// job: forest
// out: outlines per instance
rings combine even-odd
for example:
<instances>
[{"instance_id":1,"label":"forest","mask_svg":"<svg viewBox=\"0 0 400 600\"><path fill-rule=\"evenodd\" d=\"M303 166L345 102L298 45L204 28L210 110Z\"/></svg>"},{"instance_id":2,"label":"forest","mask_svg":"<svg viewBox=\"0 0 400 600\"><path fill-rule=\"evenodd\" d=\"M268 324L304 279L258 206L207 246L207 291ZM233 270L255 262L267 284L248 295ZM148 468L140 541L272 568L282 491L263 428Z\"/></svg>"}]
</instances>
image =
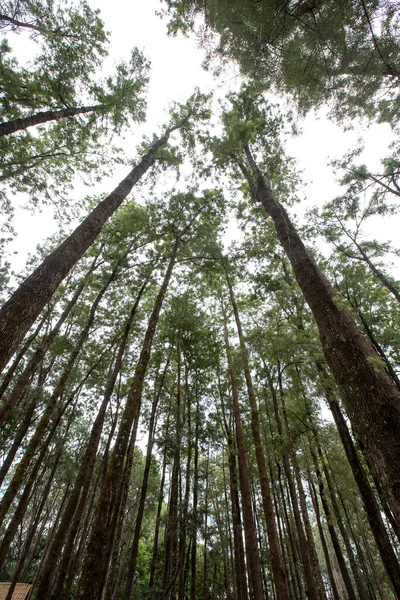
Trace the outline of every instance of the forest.
<instances>
[{"instance_id":1,"label":"forest","mask_svg":"<svg viewBox=\"0 0 400 600\"><path fill-rule=\"evenodd\" d=\"M172 40L187 36L201 49L205 67L215 80L215 94L196 89L189 97L165 106L164 125L135 140L135 149L128 155L122 141L146 124L151 68L145 49L133 46L130 56L104 69L112 49L107 23L91 0L0 0L0 201L3 217L0 244L0 600L400 600L400 309L399 250L385 226L398 223L400 188L400 6L391 0L158 0L157 18ZM328 185L319 203L298 219L306 188L298 164L285 148L309 114L320 110L345 132L360 123L366 128L386 123L393 138L388 154L373 165L364 164L361 144L325 168L334 170L342 192L336 196ZM20 197L32 212L54 207L58 229L32 252L22 273L16 272L7 252ZM116 172L124 174L111 192L109 178ZM20 55L21 40L26 42L30 57Z\"/></svg>"}]
</instances>

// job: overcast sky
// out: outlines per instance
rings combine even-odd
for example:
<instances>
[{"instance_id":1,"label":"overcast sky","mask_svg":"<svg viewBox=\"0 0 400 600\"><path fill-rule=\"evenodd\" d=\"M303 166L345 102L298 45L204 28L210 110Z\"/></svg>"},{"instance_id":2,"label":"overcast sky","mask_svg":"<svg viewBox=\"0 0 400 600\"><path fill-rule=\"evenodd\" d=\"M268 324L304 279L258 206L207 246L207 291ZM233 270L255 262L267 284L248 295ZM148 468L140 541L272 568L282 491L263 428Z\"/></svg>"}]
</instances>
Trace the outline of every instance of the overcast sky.
<instances>
[{"instance_id":1,"label":"overcast sky","mask_svg":"<svg viewBox=\"0 0 400 600\"><path fill-rule=\"evenodd\" d=\"M99 8L107 29L110 33L110 56L107 60L106 69L112 69L113 64L123 58L128 59L132 46L138 46L152 62L148 100L148 115L146 124L125 133L124 147L128 149L132 144L132 151L139 142L143 133L151 135L165 122L167 105L174 100L185 101L197 85L204 92L217 89L218 96L237 87L241 83L234 70L219 80L214 80L211 74L201 68L203 54L195 38L186 38L181 35L170 39L166 34L166 23L154 14L163 6L158 0L88 0L93 8ZM306 185L304 206L320 205L332 199L339 192L333 173L327 166L328 158L338 158L355 146L360 135L365 135L367 150L363 158L371 167L378 164L378 159L387 155L391 134L387 125L373 126L366 133L359 128L345 133L321 114L318 119L310 113L302 125L303 134L288 142L288 153L297 157ZM52 220L50 208L34 216L26 211L17 210L15 225L18 237L10 246L10 252L19 252L12 257L15 270L23 269L28 252L33 252L37 244L58 228ZM367 233L373 237L388 237L395 241L398 224L393 219L378 227L372 223ZM112 178L105 180L103 189L96 189L96 194L100 191L109 192L126 173L126 167L116 169ZM9 40L18 59L29 46L21 34L17 39L9 35ZM305 207L296 207L295 212L301 214ZM92 191L83 188L82 195Z\"/></svg>"}]
</instances>

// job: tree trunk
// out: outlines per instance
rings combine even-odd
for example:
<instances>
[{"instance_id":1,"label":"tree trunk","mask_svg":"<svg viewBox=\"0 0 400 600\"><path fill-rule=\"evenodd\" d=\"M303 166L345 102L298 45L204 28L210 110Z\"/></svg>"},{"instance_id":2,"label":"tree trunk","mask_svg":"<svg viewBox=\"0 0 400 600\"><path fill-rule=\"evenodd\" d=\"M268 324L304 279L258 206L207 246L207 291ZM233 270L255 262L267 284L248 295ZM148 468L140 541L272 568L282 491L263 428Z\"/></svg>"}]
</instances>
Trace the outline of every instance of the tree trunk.
<instances>
[{"instance_id":1,"label":"tree trunk","mask_svg":"<svg viewBox=\"0 0 400 600\"><path fill-rule=\"evenodd\" d=\"M324 600L326 597L321 578L319 567L312 555L315 549L309 546L313 541L311 538L307 539L303 526L296 489L288 455L284 451L283 458L283 465L286 478L288 484L294 517L299 540L301 558L302 560L307 591L310 600ZM279 435L287 444L288 452L292 462L295 473L295 478L299 484L298 472L298 468L290 430L288 425L282 386L280 367L278 363L278 374L279 386L283 416L284 430L278 404L277 392L273 384L271 376L267 365L265 365L268 381L272 396L275 416ZM299 492L300 493L301 484L300 482ZM304 510L302 512L304 518Z\"/></svg>"},{"instance_id":2,"label":"tree trunk","mask_svg":"<svg viewBox=\"0 0 400 600\"><path fill-rule=\"evenodd\" d=\"M380 480L398 522L400 522L400 463L398 459L400 452L400 394L382 367L376 363L377 356L359 331L353 319L346 309L340 306L340 300L306 249L283 206L276 200L258 168L247 146L246 153L254 178L250 182L253 190L256 186L256 198L263 206L274 222L278 238L290 261L298 283L318 325L322 345L326 359L339 387L346 409L355 431L371 460L376 476Z\"/></svg>"},{"instance_id":3,"label":"tree trunk","mask_svg":"<svg viewBox=\"0 0 400 600\"><path fill-rule=\"evenodd\" d=\"M80 281L71 299L67 304L52 330L47 334L33 354L24 370L18 378L12 391L3 405L0 410L0 427L4 424L11 411L18 403L30 378L35 371L37 367L44 358L45 354L56 337L71 311L76 304L87 282L94 270L96 266L98 256L97 255L86 275Z\"/></svg>"},{"instance_id":4,"label":"tree trunk","mask_svg":"<svg viewBox=\"0 0 400 600\"><path fill-rule=\"evenodd\" d=\"M311 455L313 459L315 471L317 476L319 488L319 492L323 509L325 514L327 524L332 543L339 566L342 577L345 585L349 600L358 600L352 584L347 568L339 541L335 530L330 508L327 499L324 485L317 457L313 449L311 447Z\"/></svg>"},{"instance_id":5,"label":"tree trunk","mask_svg":"<svg viewBox=\"0 0 400 600\"><path fill-rule=\"evenodd\" d=\"M158 149L167 143L170 133L181 126L180 124L167 130L164 136L155 142L148 153L144 155L137 166L120 183L109 196L104 199L60 246L44 259L41 265L24 281L0 310L0 372L14 353L20 342L29 329L56 289L71 269L93 243L101 232L103 226L119 207L137 182L143 176L153 163Z\"/></svg>"},{"instance_id":6,"label":"tree trunk","mask_svg":"<svg viewBox=\"0 0 400 600\"><path fill-rule=\"evenodd\" d=\"M330 583L334 599L335 600L341 600L333 573L329 552L322 524L318 499L314 483L311 476L311 472L308 472L308 480L312 502L315 514L322 547L323 549L324 555Z\"/></svg>"},{"instance_id":7,"label":"tree trunk","mask_svg":"<svg viewBox=\"0 0 400 600\"><path fill-rule=\"evenodd\" d=\"M148 586L151 590L154 585L155 574L157 565L158 553L158 548L159 532L161 520L161 514L164 496L164 490L166 470L167 458L167 447L165 444L164 451L163 462L161 479L159 495L158 497L157 512L155 524L155 528L153 546L152 559L150 569L149 582ZM169 427L169 415L167 421L167 431L166 435L168 435Z\"/></svg>"},{"instance_id":8,"label":"tree trunk","mask_svg":"<svg viewBox=\"0 0 400 600\"><path fill-rule=\"evenodd\" d=\"M44 412L22 458L8 487L0 503L0 522L1 522L21 484L24 474L28 467L33 456L42 440L47 427L49 423L58 400L64 391L73 368L83 345L87 338L95 317L96 310L107 289L116 276L119 267L124 257L122 257L115 266L112 272L97 295L92 305L85 325L79 335L78 340L73 350L70 355L57 384L48 402ZM58 408L56 419L61 417L62 409Z\"/></svg>"},{"instance_id":9,"label":"tree trunk","mask_svg":"<svg viewBox=\"0 0 400 600\"><path fill-rule=\"evenodd\" d=\"M88 113L103 109L105 107L101 104L84 107L67 108L54 111L52 110L46 111L42 111L28 117L22 118L0 123L0 137L6 136L21 130L44 123L75 116L76 115Z\"/></svg>"}]
</instances>

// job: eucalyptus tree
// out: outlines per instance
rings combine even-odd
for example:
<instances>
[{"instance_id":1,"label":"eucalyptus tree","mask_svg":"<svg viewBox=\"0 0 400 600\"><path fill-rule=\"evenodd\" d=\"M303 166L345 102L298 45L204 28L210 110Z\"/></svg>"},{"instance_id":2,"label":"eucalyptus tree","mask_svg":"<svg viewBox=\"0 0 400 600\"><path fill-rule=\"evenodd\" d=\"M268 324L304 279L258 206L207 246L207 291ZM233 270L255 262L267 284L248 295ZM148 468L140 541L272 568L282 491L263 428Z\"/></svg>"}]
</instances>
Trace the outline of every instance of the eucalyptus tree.
<instances>
[{"instance_id":1,"label":"eucalyptus tree","mask_svg":"<svg viewBox=\"0 0 400 600\"><path fill-rule=\"evenodd\" d=\"M2 369L10 358L20 342L52 295L69 271L96 239L105 223L119 207L135 185L157 159L157 152L168 143L169 136L176 130L182 130L184 136L188 137L194 134L190 130L197 119L209 118L209 112L204 104L206 97L196 92L185 105L181 105L171 111L172 123L160 138L154 139L139 162L111 193L97 205L68 238L46 258L43 262L20 286L0 310L0 330L1 334L0 351L0 365Z\"/></svg>"},{"instance_id":2,"label":"eucalyptus tree","mask_svg":"<svg viewBox=\"0 0 400 600\"><path fill-rule=\"evenodd\" d=\"M164 0L170 20L168 25L170 33L197 31L207 53L206 64L213 58L217 59L217 68L226 61L233 60L238 62L242 73L282 93L288 92L293 95L302 110L332 102L335 117L352 117L360 113L396 124L399 116L399 90L400 74L398 30L399 18L395 3L375 0L358 0L350 4L344 0L318 1L320 0L257 2L250 0L223 1L213 0L205 4L199 0Z\"/></svg>"}]
</instances>

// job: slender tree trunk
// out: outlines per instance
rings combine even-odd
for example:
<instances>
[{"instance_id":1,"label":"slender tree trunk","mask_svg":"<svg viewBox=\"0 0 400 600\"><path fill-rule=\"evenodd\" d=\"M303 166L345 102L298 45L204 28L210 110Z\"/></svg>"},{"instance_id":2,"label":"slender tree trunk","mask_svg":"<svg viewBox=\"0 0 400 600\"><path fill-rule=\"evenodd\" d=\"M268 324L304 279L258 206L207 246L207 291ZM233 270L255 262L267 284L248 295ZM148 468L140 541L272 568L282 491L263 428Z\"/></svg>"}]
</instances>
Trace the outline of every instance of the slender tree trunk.
<instances>
[{"instance_id":1,"label":"slender tree trunk","mask_svg":"<svg viewBox=\"0 0 400 600\"><path fill-rule=\"evenodd\" d=\"M56 456L52 470L42 494L42 499L38 508L37 515L35 521L30 528L26 537L23 550L15 571L13 577L10 587L5 600L12 600L13 592L21 574L25 564L29 565L27 558L27 555L33 544L33 540L37 527L39 524L40 517L48 498L58 464L62 454L62 446ZM43 526L46 525L44 521Z\"/></svg>"},{"instance_id":2,"label":"slender tree trunk","mask_svg":"<svg viewBox=\"0 0 400 600\"><path fill-rule=\"evenodd\" d=\"M311 476L310 471L308 474L308 480L310 491L312 501L316 519L319 533L323 550L330 583L334 599L335 600L341 600L333 573L329 552L322 524L318 499L314 483Z\"/></svg>"},{"instance_id":3,"label":"slender tree trunk","mask_svg":"<svg viewBox=\"0 0 400 600\"><path fill-rule=\"evenodd\" d=\"M334 290L319 269L316 263L306 249L283 206L275 199L270 188L266 183L253 158L250 149L246 146L246 154L252 173L250 184L255 191L257 200L261 203L274 222L278 238L285 250L290 261L299 285L318 325L322 345L327 362L337 382L353 427L371 460L376 476L381 482L397 520L400 523L400 462L398 458L400 454L400 394L383 368L376 364L376 354L359 331L353 319L346 309L340 305Z\"/></svg>"},{"instance_id":4,"label":"slender tree trunk","mask_svg":"<svg viewBox=\"0 0 400 600\"><path fill-rule=\"evenodd\" d=\"M197 377L196 379L196 405L195 428L194 466L193 467L194 472L193 491L193 504L192 508L193 514L193 527L192 534L191 557L190 561L191 563L190 591L190 600L196 600L197 596L197 532L198 526L197 522L198 516L198 489L199 475L198 471L199 457L199 436L200 420L199 401L197 393Z\"/></svg>"},{"instance_id":5,"label":"slender tree trunk","mask_svg":"<svg viewBox=\"0 0 400 600\"><path fill-rule=\"evenodd\" d=\"M157 511L154 536L152 558L150 569L149 582L149 588L152 589L154 585L155 574L157 565L158 553L158 548L159 532L161 520L161 512L163 503L164 493L165 477L166 473L167 457L167 446L165 443L164 451L162 473L161 478L160 489L158 498ZM169 429L169 415L167 421L167 436Z\"/></svg>"},{"instance_id":6,"label":"slender tree trunk","mask_svg":"<svg viewBox=\"0 0 400 600\"><path fill-rule=\"evenodd\" d=\"M143 176L153 163L158 150L167 143L170 133L183 124L179 124L166 131L165 135L155 142L149 151L129 174L114 190L110 195L106 197L59 247L48 256L42 263L20 286L0 311L0 371L4 368L27 332L56 289L71 269L93 243L101 232L103 226L119 207L137 182Z\"/></svg>"},{"instance_id":7,"label":"slender tree trunk","mask_svg":"<svg viewBox=\"0 0 400 600\"><path fill-rule=\"evenodd\" d=\"M181 370L181 355L178 341L177 354L177 384L175 422L175 434L172 472L170 482L168 517L165 529L164 558L162 581L161 586L167 596L169 592L173 595L179 565L178 546L179 542L180 526L178 514L179 495L180 467L180 459L182 420L182 408L181 403L182 393Z\"/></svg>"},{"instance_id":8,"label":"slender tree trunk","mask_svg":"<svg viewBox=\"0 0 400 600\"><path fill-rule=\"evenodd\" d=\"M10 384L13 379L14 374L20 363L25 354L32 343L36 338L39 334L44 324L49 317L50 310L46 311L42 318L39 322L36 328L30 336L26 340L17 354L13 362L10 367L5 374L0 386L0 398L3 396Z\"/></svg>"},{"instance_id":9,"label":"slender tree trunk","mask_svg":"<svg viewBox=\"0 0 400 600\"><path fill-rule=\"evenodd\" d=\"M222 303L222 308L224 324L224 336L226 352L231 383L231 387L235 421L236 439L238 451L239 471L240 484L242 495L242 499L247 558L248 558L249 576L254 600L261 600L263 597L261 574L258 551L257 540L253 515L249 480L245 446L240 411L239 400L236 377L234 371L232 358L230 350L226 314L223 302Z\"/></svg>"},{"instance_id":10,"label":"slender tree trunk","mask_svg":"<svg viewBox=\"0 0 400 600\"><path fill-rule=\"evenodd\" d=\"M82 114L93 112L103 109L103 105L100 104L91 106L60 109L56 111L48 110L50 111L42 111L28 117L22 118L0 123L0 137L6 136L21 130L23 130L33 126Z\"/></svg>"},{"instance_id":11,"label":"slender tree trunk","mask_svg":"<svg viewBox=\"0 0 400 600\"><path fill-rule=\"evenodd\" d=\"M124 596L125 600L131 600L134 577L136 572L136 568L140 536L147 494L147 490L151 464L156 424L156 414L160 398L169 364L169 358L166 363L158 390L155 394L154 400L152 406L149 424L149 434L147 446L145 466L140 494L139 504L137 513L135 526L128 564L128 571L125 588Z\"/></svg>"},{"instance_id":12,"label":"slender tree trunk","mask_svg":"<svg viewBox=\"0 0 400 600\"><path fill-rule=\"evenodd\" d=\"M400 302L400 292L380 270L375 266L361 246L354 240L353 240L363 259L370 269L374 274L381 282L391 293L395 297L398 302Z\"/></svg>"},{"instance_id":13,"label":"slender tree trunk","mask_svg":"<svg viewBox=\"0 0 400 600\"><path fill-rule=\"evenodd\" d=\"M307 512L304 508L304 497L298 498L288 456L286 451L283 456L283 464L286 477L288 484L294 517L298 534L307 592L311 600L322 600L326 598L318 563L315 558L315 551L312 536L306 536L303 526L301 515L307 518ZM278 404L277 392L273 384L269 370L266 364L266 372L272 396L276 423L277 421L278 432L282 439L286 441L289 455L293 465L294 475L298 485L299 494L303 493L298 471L298 467L295 455L291 433L288 422L283 394L280 365L278 363L278 378L280 395L283 418L283 426ZM299 508L299 500L303 506Z\"/></svg>"},{"instance_id":14,"label":"slender tree trunk","mask_svg":"<svg viewBox=\"0 0 400 600\"><path fill-rule=\"evenodd\" d=\"M348 534L345 528L340 510L336 500L335 492L333 486L329 470L326 464L319 442L318 438L314 438L317 443L317 449L319 458L324 472L333 511L336 521L338 527L344 543L358 593L360 600L370 600L369 596L365 588L355 555L354 554Z\"/></svg>"},{"instance_id":15,"label":"slender tree trunk","mask_svg":"<svg viewBox=\"0 0 400 600\"><path fill-rule=\"evenodd\" d=\"M204 535L203 558L203 592L202 596L203 600L208 600L208 556L207 547L209 535L208 526L209 500L209 466L210 450L210 446L208 446L206 466L205 481L204 508Z\"/></svg>"},{"instance_id":16,"label":"slender tree trunk","mask_svg":"<svg viewBox=\"0 0 400 600\"><path fill-rule=\"evenodd\" d=\"M102 488L87 549L87 554L81 578L78 597L84 599L101 600L106 573L106 566L108 547L108 529L110 517L119 487L120 475L123 468L131 430L133 423L140 410L143 383L150 357L153 340L164 298L170 280L180 244L180 238L177 238L174 245L171 258L159 292L150 318L139 358L131 384L125 408L122 416L118 434Z\"/></svg>"},{"instance_id":17,"label":"slender tree trunk","mask_svg":"<svg viewBox=\"0 0 400 600\"><path fill-rule=\"evenodd\" d=\"M227 274L227 281L241 348L243 366L246 382L249 401L251 412L251 426L261 489L263 508L267 529L270 551L272 569L277 596L278 600L289 600L289 592L285 569L279 545L279 541L276 529L274 511L271 494L271 488L268 476L264 452L261 439L258 409L248 360L248 356L237 304L232 287Z\"/></svg>"},{"instance_id":18,"label":"slender tree trunk","mask_svg":"<svg viewBox=\"0 0 400 600\"><path fill-rule=\"evenodd\" d=\"M179 539L179 563L178 586L178 600L185 600L185 594L186 572L185 564L187 529L187 525L189 506L192 456L192 440L191 404L190 400L188 387L188 369L186 366L185 387L186 406L187 418L187 436L188 436L185 481L185 492L183 500L180 518Z\"/></svg>"}]
</instances>

